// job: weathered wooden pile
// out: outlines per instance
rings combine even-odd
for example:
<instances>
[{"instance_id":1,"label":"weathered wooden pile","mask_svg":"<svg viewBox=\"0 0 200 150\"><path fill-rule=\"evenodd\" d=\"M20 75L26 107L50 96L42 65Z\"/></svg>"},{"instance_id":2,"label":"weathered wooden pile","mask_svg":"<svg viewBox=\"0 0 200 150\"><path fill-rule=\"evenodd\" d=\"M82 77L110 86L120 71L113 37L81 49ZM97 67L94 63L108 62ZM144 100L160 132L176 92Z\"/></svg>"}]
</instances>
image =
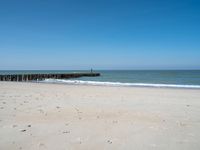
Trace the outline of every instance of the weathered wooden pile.
<instances>
[{"instance_id":1,"label":"weathered wooden pile","mask_svg":"<svg viewBox=\"0 0 200 150\"><path fill-rule=\"evenodd\" d=\"M39 81L50 78L55 79L67 79L72 78L87 77L91 77L100 76L100 73L94 73L90 72L92 73L73 73L57 74L12 74L4 75L0 75L0 81Z\"/></svg>"}]
</instances>

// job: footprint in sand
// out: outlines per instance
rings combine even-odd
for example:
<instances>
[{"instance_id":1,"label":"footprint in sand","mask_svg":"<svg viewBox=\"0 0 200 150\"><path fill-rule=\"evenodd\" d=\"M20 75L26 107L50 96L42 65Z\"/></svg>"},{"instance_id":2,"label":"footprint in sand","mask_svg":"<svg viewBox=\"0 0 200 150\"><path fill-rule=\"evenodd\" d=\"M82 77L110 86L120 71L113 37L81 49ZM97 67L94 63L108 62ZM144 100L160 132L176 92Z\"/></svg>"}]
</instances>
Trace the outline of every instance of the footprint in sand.
<instances>
[{"instance_id":1,"label":"footprint in sand","mask_svg":"<svg viewBox=\"0 0 200 150\"><path fill-rule=\"evenodd\" d=\"M43 143L39 143L39 147L44 147L46 145Z\"/></svg>"},{"instance_id":2,"label":"footprint in sand","mask_svg":"<svg viewBox=\"0 0 200 150\"><path fill-rule=\"evenodd\" d=\"M56 108L58 109L62 108L58 106Z\"/></svg>"},{"instance_id":3,"label":"footprint in sand","mask_svg":"<svg viewBox=\"0 0 200 150\"><path fill-rule=\"evenodd\" d=\"M62 133L64 134L69 133L71 132L69 131L63 131Z\"/></svg>"},{"instance_id":4,"label":"footprint in sand","mask_svg":"<svg viewBox=\"0 0 200 150\"><path fill-rule=\"evenodd\" d=\"M113 121L114 125L115 124L119 122L116 120Z\"/></svg>"},{"instance_id":5,"label":"footprint in sand","mask_svg":"<svg viewBox=\"0 0 200 150\"><path fill-rule=\"evenodd\" d=\"M16 125L11 126L14 128L18 126Z\"/></svg>"},{"instance_id":6,"label":"footprint in sand","mask_svg":"<svg viewBox=\"0 0 200 150\"><path fill-rule=\"evenodd\" d=\"M181 122L180 121L179 126L184 127L188 125L186 124Z\"/></svg>"},{"instance_id":7,"label":"footprint in sand","mask_svg":"<svg viewBox=\"0 0 200 150\"><path fill-rule=\"evenodd\" d=\"M107 143L112 144L112 141L111 140L107 140Z\"/></svg>"},{"instance_id":8,"label":"footprint in sand","mask_svg":"<svg viewBox=\"0 0 200 150\"><path fill-rule=\"evenodd\" d=\"M45 112L41 109L39 109L37 110L41 113L43 113Z\"/></svg>"}]
</instances>

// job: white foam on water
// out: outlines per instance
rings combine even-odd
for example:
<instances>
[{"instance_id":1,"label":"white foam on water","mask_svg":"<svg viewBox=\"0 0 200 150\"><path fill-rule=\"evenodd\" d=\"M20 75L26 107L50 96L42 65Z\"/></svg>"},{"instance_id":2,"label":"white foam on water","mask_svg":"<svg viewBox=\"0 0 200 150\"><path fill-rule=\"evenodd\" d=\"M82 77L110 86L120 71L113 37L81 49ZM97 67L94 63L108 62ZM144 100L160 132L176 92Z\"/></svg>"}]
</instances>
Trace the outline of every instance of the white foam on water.
<instances>
[{"instance_id":1,"label":"white foam on water","mask_svg":"<svg viewBox=\"0 0 200 150\"><path fill-rule=\"evenodd\" d=\"M114 82L110 82L94 81L90 81L76 80L72 80L56 79L46 79L43 81L41 82L52 83L61 83L77 85L92 85L109 86L118 86L135 87L158 87L163 88L161 87L165 88L163 87L170 88L187 88L200 89L200 85L185 85L169 84L159 84L143 83L128 83Z\"/></svg>"}]
</instances>

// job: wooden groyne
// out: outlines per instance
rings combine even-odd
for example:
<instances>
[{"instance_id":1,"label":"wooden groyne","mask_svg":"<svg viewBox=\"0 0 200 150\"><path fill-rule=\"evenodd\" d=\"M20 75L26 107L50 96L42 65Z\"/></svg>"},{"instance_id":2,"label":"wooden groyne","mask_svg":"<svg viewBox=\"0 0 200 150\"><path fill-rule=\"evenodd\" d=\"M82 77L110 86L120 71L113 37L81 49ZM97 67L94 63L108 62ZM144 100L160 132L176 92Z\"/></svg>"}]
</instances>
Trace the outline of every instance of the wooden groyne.
<instances>
[{"instance_id":1,"label":"wooden groyne","mask_svg":"<svg viewBox=\"0 0 200 150\"><path fill-rule=\"evenodd\" d=\"M12 74L4 75L0 75L0 81L39 81L50 78L55 79L67 79L71 78L88 77L93 77L100 76L100 73L64 73L60 74Z\"/></svg>"}]
</instances>

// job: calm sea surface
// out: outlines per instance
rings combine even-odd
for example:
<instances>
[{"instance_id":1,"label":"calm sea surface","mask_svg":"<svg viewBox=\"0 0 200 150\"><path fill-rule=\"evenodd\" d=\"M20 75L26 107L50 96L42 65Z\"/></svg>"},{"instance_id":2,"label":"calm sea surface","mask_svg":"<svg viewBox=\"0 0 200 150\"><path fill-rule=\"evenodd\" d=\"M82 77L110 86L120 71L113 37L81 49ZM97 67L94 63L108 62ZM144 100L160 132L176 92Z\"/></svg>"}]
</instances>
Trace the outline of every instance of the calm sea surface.
<instances>
[{"instance_id":1,"label":"calm sea surface","mask_svg":"<svg viewBox=\"0 0 200 150\"><path fill-rule=\"evenodd\" d=\"M135 86L139 85L140 86L149 86L147 85L154 86L154 85L161 86L170 85L175 86L177 85L181 87L187 87L189 84L188 88L189 87L194 85L194 87L200 88L200 70L143 70L145 71L139 70L114 70L116 71L110 70L98 70L94 72L100 72L102 76L98 77L85 77L73 79L59 80L44 80L47 82L61 82L70 84L88 84L113 85L120 85ZM31 73L53 73L84 72L88 72L90 71L68 70L69 71L60 70L58 71L51 70L47 71L0 71L0 74Z\"/></svg>"}]
</instances>

